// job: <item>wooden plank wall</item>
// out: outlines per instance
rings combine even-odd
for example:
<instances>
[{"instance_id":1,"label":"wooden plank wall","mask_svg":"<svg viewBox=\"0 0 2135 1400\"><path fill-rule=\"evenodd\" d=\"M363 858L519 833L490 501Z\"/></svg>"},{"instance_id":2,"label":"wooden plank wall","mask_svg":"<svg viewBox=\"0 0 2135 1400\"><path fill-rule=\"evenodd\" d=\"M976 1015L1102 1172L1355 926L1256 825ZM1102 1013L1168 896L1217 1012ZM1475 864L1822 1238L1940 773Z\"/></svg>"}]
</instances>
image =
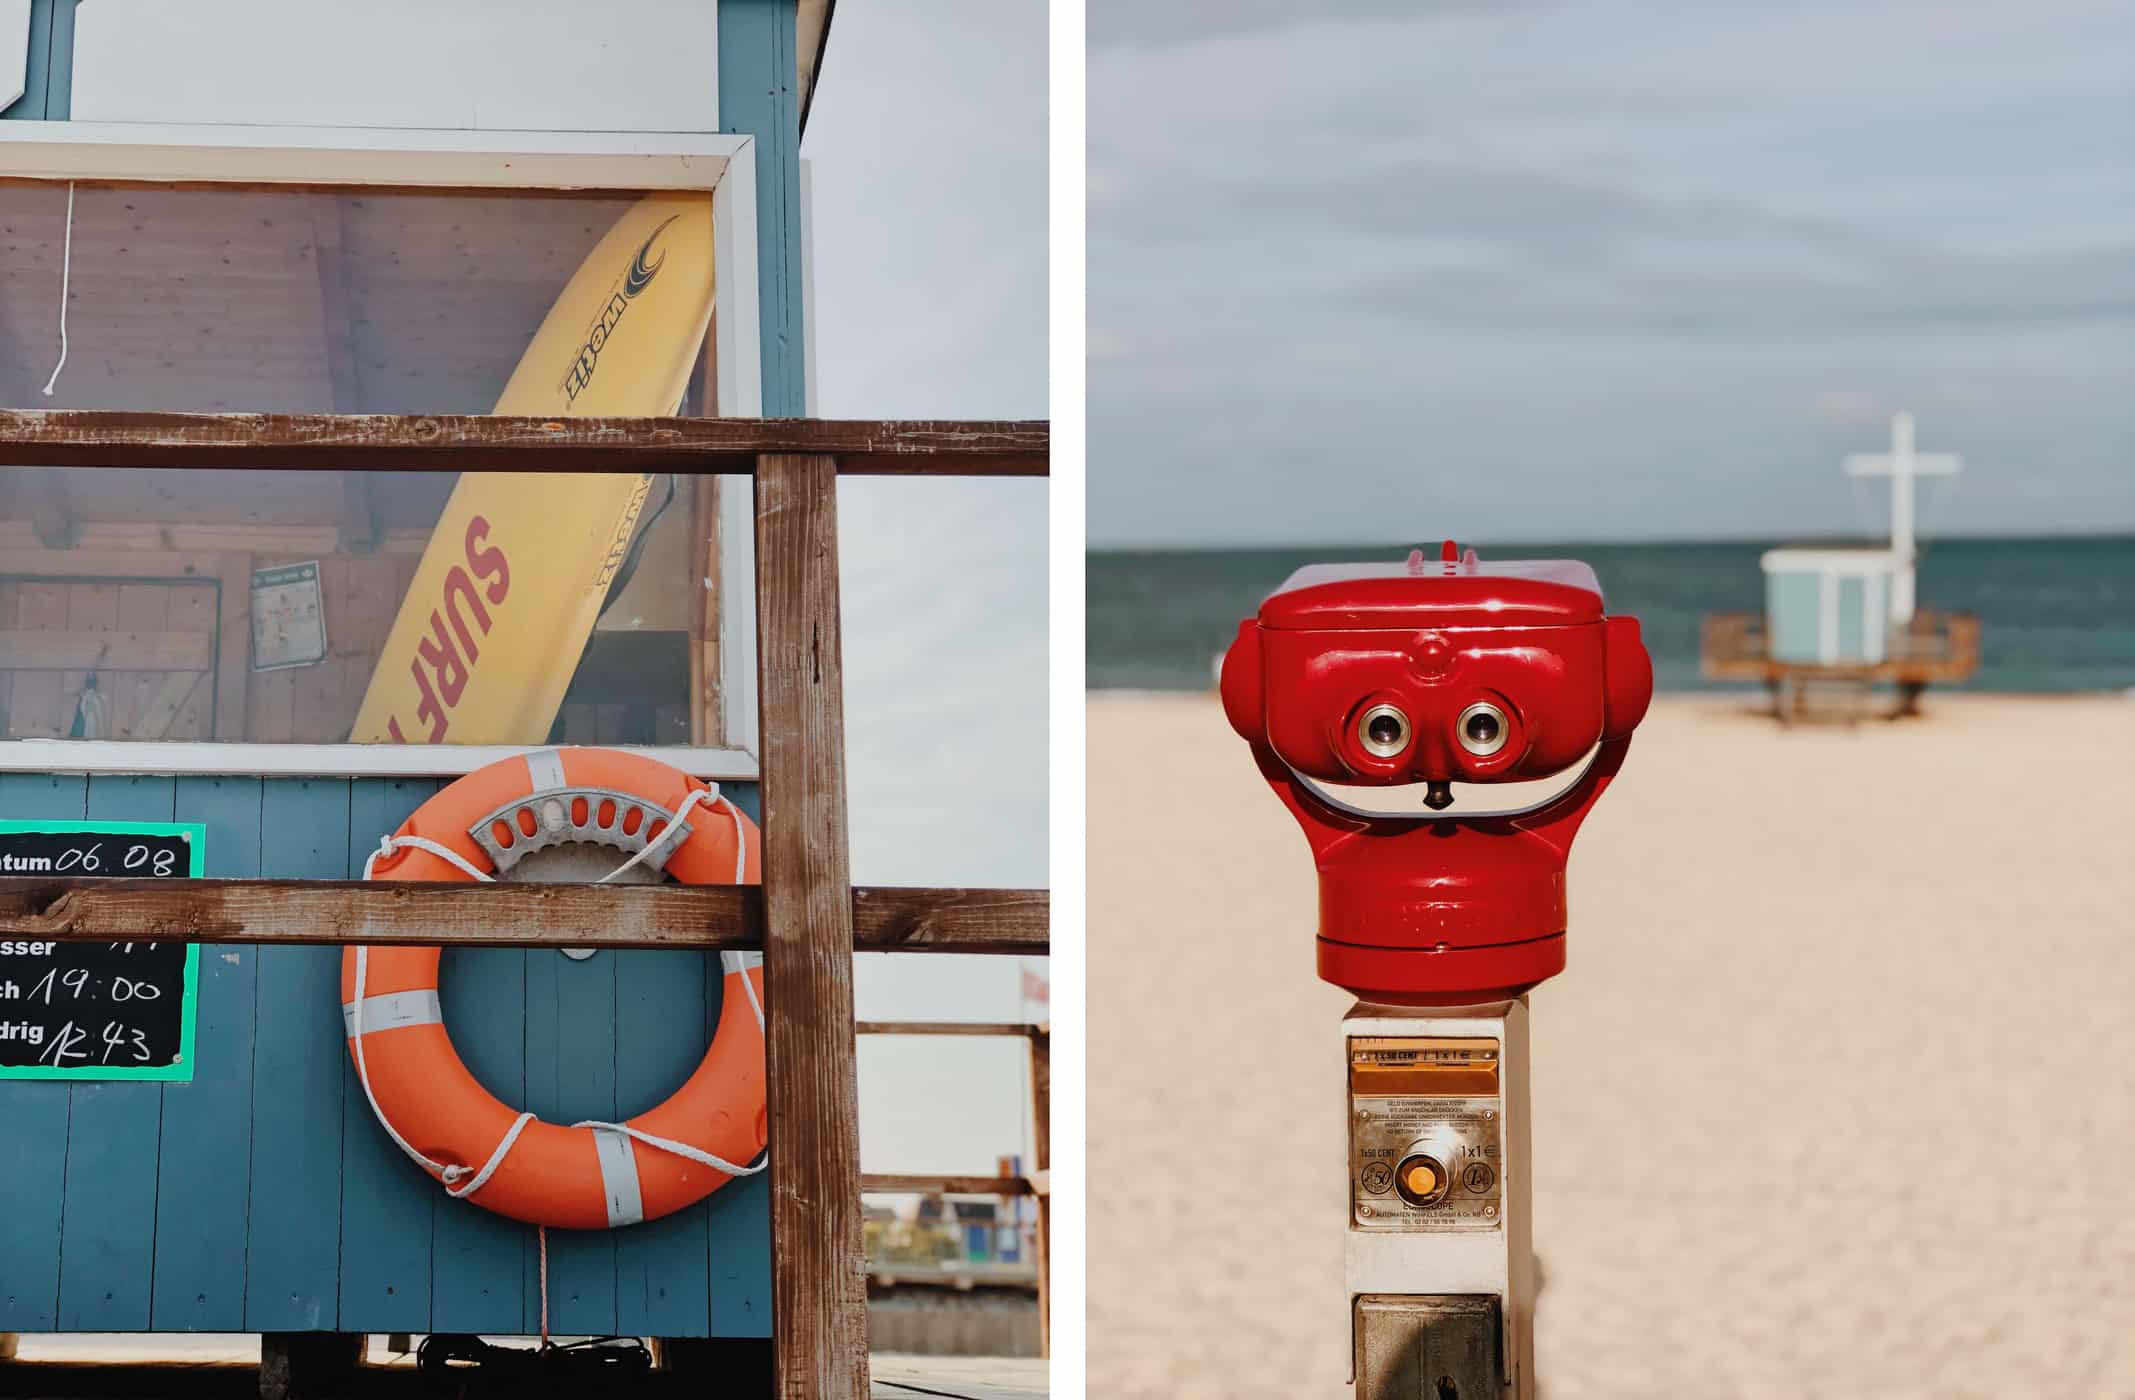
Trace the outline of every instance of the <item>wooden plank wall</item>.
<instances>
[{"instance_id":1,"label":"wooden plank wall","mask_svg":"<svg viewBox=\"0 0 2135 1400\"><path fill-rule=\"evenodd\" d=\"M66 737L88 675L96 674L107 704L105 737L155 739L244 738L259 742L339 742L347 734L421 555L405 551L367 555L282 551L202 556L223 566L217 579L130 579L126 552L7 548L0 590L0 704L7 737ZM316 560L320 567L330 655L322 663L262 672L250 671L249 594L251 567ZM76 650L88 652L95 669L64 669ZM110 578L60 576L99 567L113 572ZM194 659L194 648L213 652Z\"/></svg>"},{"instance_id":2,"label":"wooden plank wall","mask_svg":"<svg viewBox=\"0 0 2135 1400\"><path fill-rule=\"evenodd\" d=\"M255 742L342 742L347 736L422 555L409 549L363 554L265 549L250 555L204 556L224 564L220 618L217 581L151 581L37 575L38 567L126 567L123 552L97 550L95 566L74 551L0 548L0 562L25 573L0 572L0 737L67 737L87 678L94 674L107 704L105 737L153 739L243 738ZM249 669L249 570L302 562L318 563L330 653L321 663L267 671ZM589 744L692 742L688 691L654 686L635 691L630 704L571 697L561 710L561 743ZM77 655L95 669L68 666ZM677 651L688 645L676 630Z\"/></svg>"},{"instance_id":3,"label":"wooden plank wall","mask_svg":"<svg viewBox=\"0 0 2135 1400\"><path fill-rule=\"evenodd\" d=\"M105 738L206 739L208 704L214 693L216 587L208 582L128 582L0 577L0 697L7 737L67 737L88 675L96 674L107 705ZM56 652L75 647L94 669L61 669ZM39 638L56 637L61 645L40 647Z\"/></svg>"},{"instance_id":4,"label":"wooden plank wall","mask_svg":"<svg viewBox=\"0 0 2135 1400\"><path fill-rule=\"evenodd\" d=\"M169 1085L0 1081L0 1330L533 1332L540 1322L534 1231L445 1197L380 1131L349 1066L338 1015L338 950L230 945L202 948L195 1082ZM469 1066L492 1091L547 1115L630 1117L671 1092L694 1066L718 1021L718 958L691 952L603 952L581 963L552 952L485 949L448 952L441 991L455 1042ZM436 781L0 776L0 816L204 821L208 875L355 878L375 842L439 787ZM550 1323L557 1333L768 1337L770 1330L769 1200L766 1176L734 1182L691 1211L624 1231L550 1236ZM725 789L754 815L753 785Z\"/></svg>"}]
</instances>

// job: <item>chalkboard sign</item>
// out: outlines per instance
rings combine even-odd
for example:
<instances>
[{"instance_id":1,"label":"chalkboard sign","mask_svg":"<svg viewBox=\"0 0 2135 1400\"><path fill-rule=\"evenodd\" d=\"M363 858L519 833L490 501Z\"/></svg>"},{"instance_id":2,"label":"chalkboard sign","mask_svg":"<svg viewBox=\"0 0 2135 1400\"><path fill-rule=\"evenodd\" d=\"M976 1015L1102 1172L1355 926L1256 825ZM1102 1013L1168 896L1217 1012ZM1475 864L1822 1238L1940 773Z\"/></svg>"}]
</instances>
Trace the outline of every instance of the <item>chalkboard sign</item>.
<instances>
[{"instance_id":1,"label":"chalkboard sign","mask_svg":"<svg viewBox=\"0 0 2135 1400\"><path fill-rule=\"evenodd\" d=\"M192 1079L198 950L193 944L84 941L0 937L0 1079L109 1079L187 1081ZM0 875L65 877L198 878L203 870L204 826L186 823L0 821Z\"/></svg>"}]
</instances>

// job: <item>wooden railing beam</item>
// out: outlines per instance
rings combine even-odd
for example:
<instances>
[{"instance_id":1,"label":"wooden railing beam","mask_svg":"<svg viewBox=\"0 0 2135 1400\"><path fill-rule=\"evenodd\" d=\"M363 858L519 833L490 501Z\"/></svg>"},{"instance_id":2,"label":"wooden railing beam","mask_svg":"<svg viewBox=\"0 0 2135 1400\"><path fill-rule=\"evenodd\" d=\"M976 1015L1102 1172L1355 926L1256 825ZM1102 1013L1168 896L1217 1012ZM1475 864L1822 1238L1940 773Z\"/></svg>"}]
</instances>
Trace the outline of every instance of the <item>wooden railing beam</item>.
<instances>
[{"instance_id":1,"label":"wooden railing beam","mask_svg":"<svg viewBox=\"0 0 2135 1400\"><path fill-rule=\"evenodd\" d=\"M868 1194L907 1194L930 1195L948 1194L1020 1197L1038 1194L1031 1179L1019 1176L1000 1177L980 1176L937 1176L894 1174L864 1174L861 1179L861 1190Z\"/></svg>"},{"instance_id":2,"label":"wooden railing beam","mask_svg":"<svg viewBox=\"0 0 2135 1400\"><path fill-rule=\"evenodd\" d=\"M0 935L17 939L164 941L306 945L347 944L739 950L763 948L765 894L754 886L471 884L413 884L280 880L135 880L82 877L0 876ZM1049 946L1047 891L876 887L850 890L851 947L855 951L943 952L1042 955Z\"/></svg>"},{"instance_id":3,"label":"wooden railing beam","mask_svg":"<svg viewBox=\"0 0 2135 1400\"><path fill-rule=\"evenodd\" d=\"M1044 476L1048 473L1049 429L1046 423L707 418L543 418L481 415L291 415L142 413L96 410L0 410L0 466L179 467L287 471L489 471L629 474L643 472L750 474L764 453L832 456L846 475Z\"/></svg>"},{"instance_id":4,"label":"wooden railing beam","mask_svg":"<svg viewBox=\"0 0 2135 1400\"><path fill-rule=\"evenodd\" d=\"M1021 1039L1044 1034L1046 1029L1033 1023L903 1022L862 1021L856 1024L856 1033L862 1035L917 1036L955 1036L1009 1038Z\"/></svg>"}]
</instances>

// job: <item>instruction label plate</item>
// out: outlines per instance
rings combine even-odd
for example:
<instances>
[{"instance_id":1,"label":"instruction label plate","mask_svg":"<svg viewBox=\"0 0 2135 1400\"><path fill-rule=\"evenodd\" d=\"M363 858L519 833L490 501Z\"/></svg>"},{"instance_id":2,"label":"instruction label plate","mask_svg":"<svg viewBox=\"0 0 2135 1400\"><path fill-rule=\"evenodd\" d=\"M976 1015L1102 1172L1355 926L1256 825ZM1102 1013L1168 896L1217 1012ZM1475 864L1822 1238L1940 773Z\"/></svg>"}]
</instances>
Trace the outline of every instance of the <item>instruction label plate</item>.
<instances>
[{"instance_id":1,"label":"instruction label plate","mask_svg":"<svg viewBox=\"0 0 2135 1400\"><path fill-rule=\"evenodd\" d=\"M1496 1229L1501 1225L1503 1196L1502 1105L1498 1092L1498 1045L1494 1039L1452 1040L1373 1037L1351 1040L1350 1171L1353 1228L1370 1231L1422 1232ZM1423 1200L1401 1189L1405 1163L1412 1169L1420 1160L1443 1185Z\"/></svg>"}]
</instances>

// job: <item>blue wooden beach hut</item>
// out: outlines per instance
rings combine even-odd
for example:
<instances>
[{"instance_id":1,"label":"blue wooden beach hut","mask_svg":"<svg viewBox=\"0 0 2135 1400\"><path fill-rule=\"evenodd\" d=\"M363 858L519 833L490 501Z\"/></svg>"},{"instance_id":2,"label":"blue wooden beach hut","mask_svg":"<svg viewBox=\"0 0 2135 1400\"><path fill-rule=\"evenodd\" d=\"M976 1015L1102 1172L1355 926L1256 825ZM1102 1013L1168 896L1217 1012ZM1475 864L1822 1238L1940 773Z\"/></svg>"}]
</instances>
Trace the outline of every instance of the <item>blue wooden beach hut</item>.
<instances>
[{"instance_id":1,"label":"blue wooden beach hut","mask_svg":"<svg viewBox=\"0 0 2135 1400\"><path fill-rule=\"evenodd\" d=\"M136 323L85 316L97 281L155 236L92 223L89 181L185 191L226 184L233 227L255 191L318 187L545 192L703 188L720 218L719 308L692 412L775 417L807 413L800 132L829 23L827 0L623 0L604 6L528 3L501 29L490 11L390 0L349 8L321 0L204 0L183 7L34 0L0 10L0 175L39 182L52 209L70 180L85 188L66 229L75 383L88 383L178 311L147 305ZM443 1196L380 1132L347 1063L334 949L202 946L188 1080L0 1080L0 1331L529 1333L541 1320L534 1231ZM0 817L62 824L103 820L199 824L208 877L358 878L366 854L426 797L494 752L327 743L305 725L339 698L320 672L264 668L245 602L260 595L255 566L306 546L359 576L406 525L352 487L341 520L280 519L274 545L250 519L159 521L28 486L10 500L0 571L55 609L54 636L94 634L104 594L154 610L169 637L189 586L216 591L199 668L212 700L174 703L158 735L122 736L84 694L81 659L24 653L0 761ZM623 1119L668 1095L700 1058L719 1009L717 958L696 953L467 950L447 954L442 999L456 1047L489 1089L552 1120ZM558 1333L757 1338L771 1333L767 1178L754 1176L677 1215L620 1231L550 1236L548 1323ZM595 697L567 714L563 738L653 744L755 811L748 505L699 497L669 517L685 530L676 564L704 582L685 617L608 640L621 656L653 632L686 636L684 699L642 721L626 703ZM7 408L31 408L51 352L41 327L1 313L0 360L38 361L34 378L0 364ZM370 412L390 357L360 348L342 368L367 382L363 401L332 395L311 409ZM321 266L318 302L360 347L364 288L337 291ZM219 409L191 381L173 381L165 399L81 406ZM155 685L113 711L146 729ZM261 352L248 373L271 378L289 358ZM276 246L302 261L323 245L305 237ZM9 252L11 271L47 267L40 254ZM436 319L443 336L465 309L456 302Z\"/></svg>"},{"instance_id":2,"label":"blue wooden beach hut","mask_svg":"<svg viewBox=\"0 0 2135 1400\"><path fill-rule=\"evenodd\" d=\"M1897 567L1895 556L1885 549L1788 548L1766 551L1761 561L1766 583L1766 619L1770 659L1778 662L1830 666L1876 664L1886 659L1892 625L1889 603Z\"/></svg>"}]
</instances>

